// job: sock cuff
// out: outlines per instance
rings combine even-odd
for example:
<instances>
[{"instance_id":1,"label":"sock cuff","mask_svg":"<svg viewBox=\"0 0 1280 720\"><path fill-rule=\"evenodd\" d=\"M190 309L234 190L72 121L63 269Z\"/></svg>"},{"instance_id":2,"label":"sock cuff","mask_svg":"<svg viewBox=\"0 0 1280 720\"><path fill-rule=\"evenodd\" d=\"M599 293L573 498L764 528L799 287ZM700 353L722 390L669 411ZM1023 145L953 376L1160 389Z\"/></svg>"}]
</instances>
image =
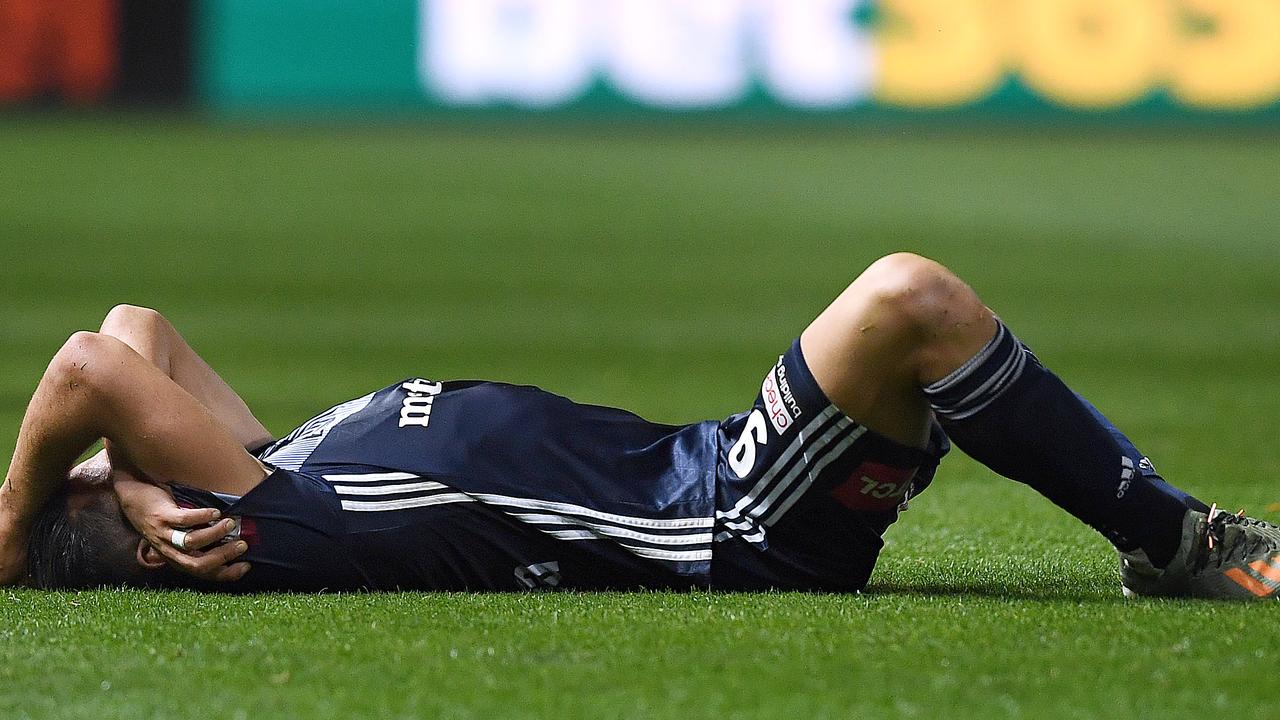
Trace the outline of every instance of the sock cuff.
<instances>
[{"instance_id":1,"label":"sock cuff","mask_svg":"<svg viewBox=\"0 0 1280 720\"><path fill-rule=\"evenodd\" d=\"M1022 376L1029 361L1036 362L1034 356L1002 322L997 321L997 332L990 342L978 353L945 377L924 387L923 391L938 417L950 421L962 420L981 412L997 399Z\"/></svg>"}]
</instances>

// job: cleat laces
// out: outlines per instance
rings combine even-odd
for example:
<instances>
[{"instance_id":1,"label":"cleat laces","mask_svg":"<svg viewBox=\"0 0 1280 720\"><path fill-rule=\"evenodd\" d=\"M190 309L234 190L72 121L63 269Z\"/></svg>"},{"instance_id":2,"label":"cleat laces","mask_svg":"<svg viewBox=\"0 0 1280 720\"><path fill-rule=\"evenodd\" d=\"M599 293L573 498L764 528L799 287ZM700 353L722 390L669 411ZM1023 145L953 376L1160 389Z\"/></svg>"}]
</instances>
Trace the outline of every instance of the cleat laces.
<instances>
[{"instance_id":1,"label":"cleat laces","mask_svg":"<svg viewBox=\"0 0 1280 720\"><path fill-rule=\"evenodd\" d=\"M1233 560L1242 561L1264 548L1280 553L1280 545L1269 539L1267 535L1259 532L1249 532L1249 529L1280 531L1280 526L1261 520L1245 516L1243 508L1236 514L1221 511L1214 502L1206 518L1206 543L1197 554L1191 565L1197 573L1212 561L1220 569L1224 563Z\"/></svg>"}]
</instances>

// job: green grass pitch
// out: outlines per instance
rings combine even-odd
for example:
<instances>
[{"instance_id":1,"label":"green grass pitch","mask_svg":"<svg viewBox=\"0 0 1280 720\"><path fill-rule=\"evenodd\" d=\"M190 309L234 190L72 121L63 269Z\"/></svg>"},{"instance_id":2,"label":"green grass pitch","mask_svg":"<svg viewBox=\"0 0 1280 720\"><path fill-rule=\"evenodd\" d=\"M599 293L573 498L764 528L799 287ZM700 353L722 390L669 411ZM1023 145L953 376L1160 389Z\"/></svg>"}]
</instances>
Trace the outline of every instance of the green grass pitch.
<instances>
[{"instance_id":1,"label":"green grass pitch","mask_svg":"<svg viewBox=\"0 0 1280 720\"><path fill-rule=\"evenodd\" d=\"M1125 428L1171 480L1201 495L1277 520L1280 398L1280 144L1273 135L1103 134L805 128L402 126L367 129L210 126L178 118L8 118L0 121L0 449L7 459L24 404L46 360L72 330L92 327L116 301L162 308L278 434L325 406L410 374L518 380L672 422L723 416L747 406L776 353L867 263L890 250L917 250L953 266L1056 369ZM1273 717L1280 607L1122 600L1107 543L1023 487L998 478L956 454L896 527L866 595L664 593L207 597L181 593L0 591L0 718L681 718L1022 717Z\"/></svg>"}]
</instances>

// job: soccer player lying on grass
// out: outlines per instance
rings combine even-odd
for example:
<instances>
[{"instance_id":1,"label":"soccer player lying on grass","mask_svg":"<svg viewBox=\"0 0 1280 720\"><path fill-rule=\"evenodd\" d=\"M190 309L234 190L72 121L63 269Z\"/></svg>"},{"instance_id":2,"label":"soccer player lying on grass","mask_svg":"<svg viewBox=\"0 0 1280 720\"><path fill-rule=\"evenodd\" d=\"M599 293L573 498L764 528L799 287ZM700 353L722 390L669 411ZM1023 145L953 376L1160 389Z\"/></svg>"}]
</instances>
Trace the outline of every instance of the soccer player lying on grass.
<instances>
[{"instance_id":1,"label":"soccer player lying on grass","mask_svg":"<svg viewBox=\"0 0 1280 720\"><path fill-rule=\"evenodd\" d=\"M110 312L99 333L75 333L55 356L32 398L0 498L0 581L45 587L194 586L232 590L674 588L860 590L867 582L889 524L930 481L950 441L997 472L1031 486L1109 539L1119 551L1125 594L1274 599L1280 586L1280 527L1216 510L1165 483L1133 444L1046 368L959 279L933 261L901 253L876 262L807 328L767 373L752 408L727 419L676 426L654 424L621 410L577 404L531 387L482 382L405 381L330 408L276 442L241 401L157 313L124 305ZM76 458L101 438L105 452L73 469Z\"/></svg>"}]
</instances>

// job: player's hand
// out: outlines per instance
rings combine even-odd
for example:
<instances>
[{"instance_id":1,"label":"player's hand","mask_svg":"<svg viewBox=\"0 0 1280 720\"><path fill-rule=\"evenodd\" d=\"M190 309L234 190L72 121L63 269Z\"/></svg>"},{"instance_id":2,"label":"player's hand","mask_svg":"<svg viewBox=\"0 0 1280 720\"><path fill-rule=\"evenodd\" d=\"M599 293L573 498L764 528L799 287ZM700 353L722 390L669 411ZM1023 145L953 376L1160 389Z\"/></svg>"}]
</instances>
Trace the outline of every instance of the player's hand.
<instances>
[{"instance_id":1,"label":"player's hand","mask_svg":"<svg viewBox=\"0 0 1280 720\"><path fill-rule=\"evenodd\" d=\"M118 471L114 475L114 488L123 510L129 521L169 563L185 573L207 581L228 582L240 579L250 569L249 562L235 562L247 549L247 544L239 540L218 545L235 527L235 521L229 518L220 520L218 510L207 508L180 508L166 489ZM187 532L183 550L173 545L174 529Z\"/></svg>"}]
</instances>

